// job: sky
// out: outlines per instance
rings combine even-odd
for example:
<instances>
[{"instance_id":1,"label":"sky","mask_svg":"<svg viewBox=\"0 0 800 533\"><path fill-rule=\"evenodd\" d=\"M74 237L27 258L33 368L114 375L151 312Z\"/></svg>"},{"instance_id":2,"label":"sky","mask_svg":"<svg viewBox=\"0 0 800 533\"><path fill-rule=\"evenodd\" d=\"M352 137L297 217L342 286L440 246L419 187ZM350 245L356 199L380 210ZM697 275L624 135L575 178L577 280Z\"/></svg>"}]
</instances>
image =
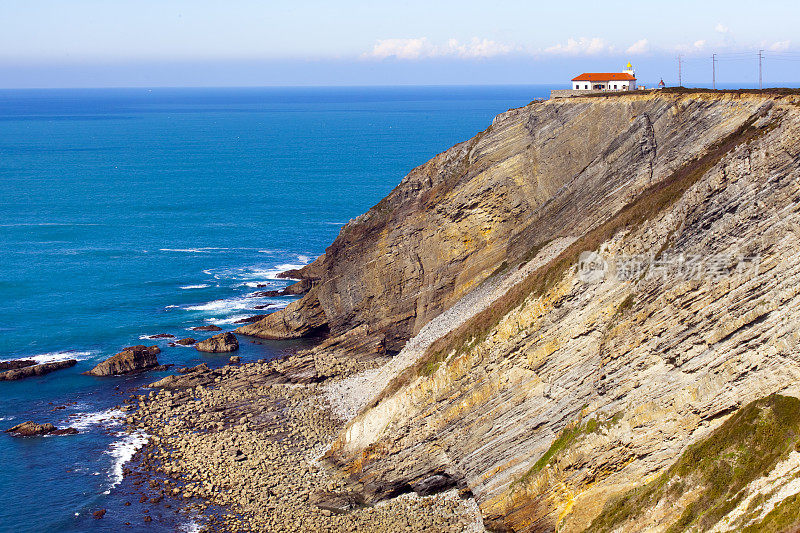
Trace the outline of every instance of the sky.
<instances>
[{"instance_id":1,"label":"sky","mask_svg":"<svg viewBox=\"0 0 800 533\"><path fill-rule=\"evenodd\" d=\"M735 0L603 1L572 0L568 2L445 0L358 1L154 0L1 0L0 5L0 87L231 86L316 85L560 84L583 71L619 71L628 60L635 65L640 83L654 84L662 77L669 86L678 84L678 54L681 58L684 85L711 85L713 54L717 54L717 82L755 85L758 78L758 50L763 50L764 81L767 85L800 84L800 2L780 0L740 1Z\"/></svg>"}]
</instances>

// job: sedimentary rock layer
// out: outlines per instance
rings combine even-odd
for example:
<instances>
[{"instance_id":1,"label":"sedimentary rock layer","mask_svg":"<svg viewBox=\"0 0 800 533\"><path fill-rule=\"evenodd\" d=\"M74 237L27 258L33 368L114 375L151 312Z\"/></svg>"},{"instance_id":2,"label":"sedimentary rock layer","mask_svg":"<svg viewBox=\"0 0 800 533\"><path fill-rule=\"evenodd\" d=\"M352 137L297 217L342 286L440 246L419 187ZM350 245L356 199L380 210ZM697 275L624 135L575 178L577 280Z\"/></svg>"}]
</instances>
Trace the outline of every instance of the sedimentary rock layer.
<instances>
[{"instance_id":1,"label":"sedimentary rock layer","mask_svg":"<svg viewBox=\"0 0 800 533\"><path fill-rule=\"evenodd\" d=\"M454 485L473 492L489 527L517 531L586 530L610 499L652 479L669 468L689 445L707 437L741 406L775 392L798 395L800 302L800 102L797 96L655 93L604 98L580 98L539 103L498 116L491 129L413 171L378 207L348 225L315 269L321 273L309 295L323 307L333 330L358 322L386 331L389 339L405 338L492 272L514 266L555 237L571 238L573 243L485 310L432 345L349 424L328 456L370 502L411 490L423 493ZM637 511L650 528L665 529L680 518L673 505ZM592 262L602 268L590 275L577 267L581 252L593 252ZM348 269L347 245L355 249L363 269ZM692 505L693 492L681 502Z\"/></svg>"},{"instance_id":2,"label":"sedimentary rock layer","mask_svg":"<svg viewBox=\"0 0 800 533\"><path fill-rule=\"evenodd\" d=\"M343 227L337 239L317 261L291 274L311 289L302 299L254 324L241 327L237 332L269 338L291 338L313 334L327 327L335 335L362 324L385 337L388 350L397 350L427 323L504 265L516 264L538 246L555 238L582 234L617 211L643 189L664 178L750 117L767 99L753 98L660 95L567 99L537 103L499 115L491 126L473 138L446 151L409 173L383 201Z\"/></svg>"}]
</instances>

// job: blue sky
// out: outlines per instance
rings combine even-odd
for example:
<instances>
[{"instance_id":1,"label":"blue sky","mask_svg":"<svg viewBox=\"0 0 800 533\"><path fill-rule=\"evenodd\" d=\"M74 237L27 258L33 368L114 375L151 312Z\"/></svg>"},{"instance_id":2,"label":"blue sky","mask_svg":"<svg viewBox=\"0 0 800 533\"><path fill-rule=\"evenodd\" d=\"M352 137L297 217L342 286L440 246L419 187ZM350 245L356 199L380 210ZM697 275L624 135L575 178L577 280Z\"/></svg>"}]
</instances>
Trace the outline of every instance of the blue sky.
<instances>
[{"instance_id":1,"label":"blue sky","mask_svg":"<svg viewBox=\"0 0 800 533\"><path fill-rule=\"evenodd\" d=\"M412 0L390 2L343 0L328 2L298 0L293 2L184 0L4 0L0 5L0 87L237 85L330 85L486 83L562 83L581 71L618 70L628 59L634 63L641 81L654 84L662 76L670 85L677 82L677 54L683 55L686 84L711 83L711 53L719 54L718 82L754 83L757 78L756 51L765 50L765 80L769 83L800 83L800 8L796 2L768 0L758 2L718 1L573 1L569 2Z\"/></svg>"}]
</instances>

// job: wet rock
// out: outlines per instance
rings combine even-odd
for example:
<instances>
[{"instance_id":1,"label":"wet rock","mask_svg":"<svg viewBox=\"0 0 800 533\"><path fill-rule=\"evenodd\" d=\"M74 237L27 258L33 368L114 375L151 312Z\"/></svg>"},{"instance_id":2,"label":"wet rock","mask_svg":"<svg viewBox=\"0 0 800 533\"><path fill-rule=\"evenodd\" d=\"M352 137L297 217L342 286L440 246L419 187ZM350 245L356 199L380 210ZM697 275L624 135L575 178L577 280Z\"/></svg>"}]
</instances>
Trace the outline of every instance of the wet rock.
<instances>
[{"instance_id":1,"label":"wet rock","mask_svg":"<svg viewBox=\"0 0 800 533\"><path fill-rule=\"evenodd\" d=\"M174 342L178 344L185 346L189 346L194 344L197 342L196 339L192 338L185 338Z\"/></svg>"},{"instance_id":2,"label":"wet rock","mask_svg":"<svg viewBox=\"0 0 800 533\"><path fill-rule=\"evenodd\" d=\"M159 364L156 356L161 350L155 346L148 347L141 345L129 347L96 366L85 374L95 376L107 376L128 374L140 372L152 369L160 365Z\"/></svg>"},{"instance_id":3,"label":"wet rock","mask_svg":"<svg viewBox=\"0 0 800 533\"><path fill-rule=\"evenodd\" d=\"M159 339L174 338L175 336L171 334L163 333L159 333L161 334L152 335L147 338L152 339Z\"/></svg>"},{"instance_id":4,"label":"wet rock","mask_svg":"<svg viewBox=\"0 0 800 533\"><path fill-rule=\"evenodd\" d=\"M234 323L252 323L257 322L261 320L267 316L268 315L261 314L260 315L256 315L240 319L235 321Z\"/></svg>"},{"instance_id":5,"label":"wet rock","mask_svg":"<svg viewBox=\"0 0 800 533\"><path fill-rule=\"evenodd\" d=\"M214 325L206 325L202 326L192 327L191 330L196 331L221 331L222 329L221 327Z\"/></svg>"},{"instance_id":6,"label":"wet rock","mask_svg":"<svg viewBox=\"0 0 800 533\"><path fill-rule=\"evenodd\" d=\"M216 335L198 343L196 346L197 351L215 353L229 352L238 350L239 344L235 335L229 332Z\"/></svg>"},{"instance_id":7,"label":"wet rock","mask_svg":"<svg viewBox=\"0 0 800 533\"><path fill-rule=\"evenodd\" d=\"M239 356L232 356L229 360L230 364L240 364L241 362L241 357Z\"/></svg>"},{"instance_id":8,"label":"wet rock","mask_svg":"<svg viewBox=\"0 0 800 533\"><path fill-rule=\"evenodd\" d=\"M77 364L77 360L73 359L65 361L59 361L29 366L7 371L0 373L0 381L7 381L23 379L28 377L45 375L54 371L71 367Z\"/></svg>"},{"instance_id":9,"label":"wet rock","mask_svg":"<svg viewBox=\"0 0 800 533\"><path fill-rule=\"evenodd\" d=\"M31 366L36 365L36 361L32 360L14 360L10 361L0 361L0 371L13 370Z\"/></svg>"},{"instance_id":10,"label":"wet rock","mask_svg":"<svg viewBox=\"0 0 800 533\"><path fill-rule=\"evenodd\" d=\"M76 429L70 428L58 429L52 423L39 424L32 421L26 421L11 428L5 431L13 436L23 437L27 437L49 435L70 435L79 433Z\"/></svg>"},{"instance_id":11,"label":"wet rock","mask_svg":"<svg viewBox=\"0 0 800 533\"><path fill-rule=\"evenodd\" d=\"M96 519L102 519L106 513L106 509L102 509L98 510L93 513L93 517Z\"/></svg>"}]
</instances>

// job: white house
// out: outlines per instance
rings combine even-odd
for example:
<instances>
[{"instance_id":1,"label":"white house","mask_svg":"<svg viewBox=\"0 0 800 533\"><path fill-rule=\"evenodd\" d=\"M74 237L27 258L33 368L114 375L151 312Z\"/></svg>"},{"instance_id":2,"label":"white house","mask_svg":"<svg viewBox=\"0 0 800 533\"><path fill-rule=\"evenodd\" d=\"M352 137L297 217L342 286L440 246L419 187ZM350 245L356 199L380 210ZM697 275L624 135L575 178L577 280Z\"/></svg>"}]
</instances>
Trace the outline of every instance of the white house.
<instances>
[{"instance_id":1,"label":"white house","mask_svg":"<svg viewBox=\"0 0 800 533\"><path fill-rule=\"evenodd\" d=\"M584 73L572 79L572 89L580 91L595 91L599 90L606 91L617 91L634 90L637 88L636 83L635 71L629 62L621 73Z\"/></svg>"}]
</instances>

